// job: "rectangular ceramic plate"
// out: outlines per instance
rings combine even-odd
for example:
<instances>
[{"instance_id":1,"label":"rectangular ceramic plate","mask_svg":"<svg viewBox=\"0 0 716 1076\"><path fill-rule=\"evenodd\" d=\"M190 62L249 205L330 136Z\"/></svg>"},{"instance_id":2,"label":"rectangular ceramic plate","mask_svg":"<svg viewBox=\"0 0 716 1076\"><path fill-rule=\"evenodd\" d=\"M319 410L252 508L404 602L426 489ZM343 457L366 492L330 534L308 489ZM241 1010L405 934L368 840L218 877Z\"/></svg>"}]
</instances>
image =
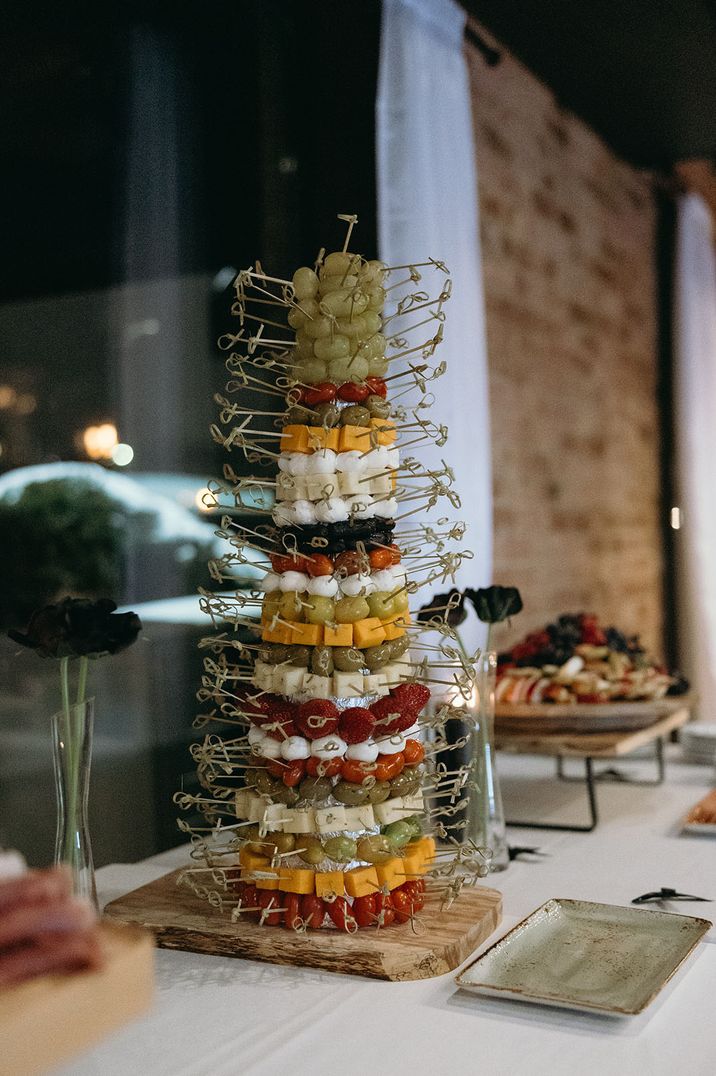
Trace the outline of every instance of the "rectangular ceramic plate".
<instances>
[{"instance_id":1,"label":"rectangular ceramic plate","mask_svg":"<svg viewBox=\"0 0 716 1076\"><path fill-rule=\"evenodd\" d=\"M456 979L461 988L488 995L617 1016L634 1015L644 1010L711 927L710 921L668 913L567 899L552 899L531 914L460 973Z\"/></svg>"}]
</instances>

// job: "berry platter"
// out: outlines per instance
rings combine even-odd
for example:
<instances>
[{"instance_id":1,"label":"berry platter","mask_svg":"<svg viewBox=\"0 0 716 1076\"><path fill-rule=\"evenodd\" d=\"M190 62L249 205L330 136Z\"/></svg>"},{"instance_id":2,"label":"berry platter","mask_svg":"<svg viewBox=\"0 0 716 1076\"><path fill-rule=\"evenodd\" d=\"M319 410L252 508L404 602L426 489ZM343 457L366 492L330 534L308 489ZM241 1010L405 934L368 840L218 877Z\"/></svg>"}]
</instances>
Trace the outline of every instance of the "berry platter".
<instances>
[{"instance_id":1,"label":"berry platter","mask_svg":"<svg viewBox=\"0 0 716 1076\"><path fill-rule=\"evenodd\" d=\"M570 733L581 734L637 731L652 726L664 718L690 707L691 702L688 696L679 696L641 702L622 701L613 703L521 704L497 703L495 710L495 731L499 734L522 734L537 735L555 733Z\"/></svg>"}]
</instances>

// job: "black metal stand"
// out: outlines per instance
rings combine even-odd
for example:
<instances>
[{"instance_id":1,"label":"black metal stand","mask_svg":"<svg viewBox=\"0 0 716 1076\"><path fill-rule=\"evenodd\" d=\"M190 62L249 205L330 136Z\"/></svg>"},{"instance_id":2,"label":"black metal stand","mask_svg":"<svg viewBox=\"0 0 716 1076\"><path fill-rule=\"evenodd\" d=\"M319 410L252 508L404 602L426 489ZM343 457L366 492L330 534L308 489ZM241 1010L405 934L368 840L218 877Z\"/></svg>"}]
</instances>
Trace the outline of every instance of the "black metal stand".
<instances>
[{"instance_id":1,"label":"black metal stand","mask_svg":"<svg viewBox=\"0 0 716 1076\"><path fill-rule=\"evenodd\" d=\"M585 770L585 778L564 774L564 756L556 757L558 779L565 781L585 783L590 813L590 823L581 825L574 824L508 820L506 825L522 828L529 828L570 832L591 832L596 828L599 819L596 792L596 780L609 780L632 784L656 786L663 782L665 774L664 739L660 738L655 741L655 755L657 763L657 779L633 779L626 776L620 771L614 768L607 768L595 774L592 756L584 756Z\"/></svg>"}]
</instances>

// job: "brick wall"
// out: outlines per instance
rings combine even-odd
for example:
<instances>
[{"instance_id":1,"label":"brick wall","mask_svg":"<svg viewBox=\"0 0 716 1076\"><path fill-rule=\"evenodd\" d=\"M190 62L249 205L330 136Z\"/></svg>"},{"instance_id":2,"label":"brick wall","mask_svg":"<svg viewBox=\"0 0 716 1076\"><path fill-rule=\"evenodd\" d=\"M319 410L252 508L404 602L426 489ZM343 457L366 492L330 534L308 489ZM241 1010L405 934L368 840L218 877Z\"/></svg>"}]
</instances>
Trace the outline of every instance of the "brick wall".
<instances>
[{"instance_id":1,"label":"brick wall","mask_svg":"<svg viewBox=\"0 0 716 1076\"><path fill-rule=\"evenodd\" d=\"M560 109L549 90L506 52L500 65L492 69L469 48L480 201L490 369L495 511L495 581L519 585L526 605L512 636L538 626L563 611L590 610L630 631L640 631L648 645L661 650L661 546L659 528L658 414L655 395L656 371L655 205L646 178L617 158L585 123Z\"/></svg>"}]
</instances>

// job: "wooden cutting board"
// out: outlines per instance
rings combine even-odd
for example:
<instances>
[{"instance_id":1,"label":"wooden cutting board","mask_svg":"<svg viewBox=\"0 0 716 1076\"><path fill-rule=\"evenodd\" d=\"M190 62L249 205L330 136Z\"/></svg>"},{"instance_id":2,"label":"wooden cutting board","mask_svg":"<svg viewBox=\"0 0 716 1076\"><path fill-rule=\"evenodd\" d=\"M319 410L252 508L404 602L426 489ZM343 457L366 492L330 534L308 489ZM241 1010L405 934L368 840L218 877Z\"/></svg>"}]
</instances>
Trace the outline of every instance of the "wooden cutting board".
<instances>
[{"instance_id":1,"label":"wooden cutting board","mask_svg":"<svg viewBox=\"0 0 716 1076\"><path fill-rule=\"evenodd\" d=\"M151 935L136 928L103 923L101 929L107 964L102 970L43 976L0 991L0 1076L34 1076L58 1065L94 1045L107 1035L149 1008L154 990L154 945Z\"/></svg>"},{"instance_id":2,"label":"wooden cutting board","mask_svg":"<svg viewBox=\"0 0 716 1076\"><path fill-rule=\"evenodd\" d=\"M159 947L307 967L396 981L427 978L449 972L463 962L496 929L501 920L502 898L498 891L482 886L464 889L447 911L441 911L439 900L430 897L420 915L419 932L414 932L409 923L378 930L362 929L351 935L329 928L300 934L280 927L261 927L253 922L231 922L228 916L215 910L189 890L176 886L181 871L175 871L108 904L104 915L123 922L142 925L154 933Z\"/></svg>"}]
</instances>

